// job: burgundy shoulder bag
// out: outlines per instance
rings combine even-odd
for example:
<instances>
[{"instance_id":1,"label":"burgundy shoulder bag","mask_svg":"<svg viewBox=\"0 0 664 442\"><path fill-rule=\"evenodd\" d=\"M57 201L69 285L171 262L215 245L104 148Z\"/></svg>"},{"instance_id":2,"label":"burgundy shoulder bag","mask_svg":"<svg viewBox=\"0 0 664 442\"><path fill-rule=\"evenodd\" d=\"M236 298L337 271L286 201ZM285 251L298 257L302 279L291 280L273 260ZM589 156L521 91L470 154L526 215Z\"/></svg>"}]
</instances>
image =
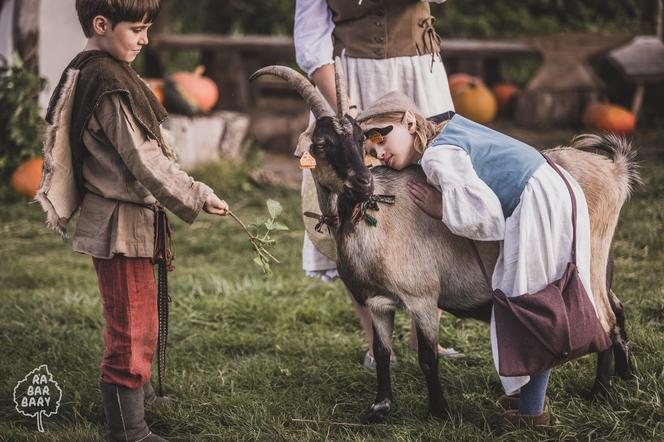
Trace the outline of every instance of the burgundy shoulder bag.
<instances>
[{"instance_id":1,"label":"burgundy shoulder bag","mask_svg":"<svg viewBox=\"0 0 664 442\"><path fill-rule=\"evenodd\" d=\"M569 182L555 163L545 156L547 162L562 178L570 194L572 205L573 236L572 241L572 261L568 263L562 277L538 292L508 298L499 288L493 291L493 301L496 333L499 355L499 375L508 377L538 374L550 368L587 354L607 350L611 344L610 336L603 329L580 278L576 264L576 201ZM471 241L476 257L490 288L491 281L474 242Z\"/></svg>"}]
</instances>

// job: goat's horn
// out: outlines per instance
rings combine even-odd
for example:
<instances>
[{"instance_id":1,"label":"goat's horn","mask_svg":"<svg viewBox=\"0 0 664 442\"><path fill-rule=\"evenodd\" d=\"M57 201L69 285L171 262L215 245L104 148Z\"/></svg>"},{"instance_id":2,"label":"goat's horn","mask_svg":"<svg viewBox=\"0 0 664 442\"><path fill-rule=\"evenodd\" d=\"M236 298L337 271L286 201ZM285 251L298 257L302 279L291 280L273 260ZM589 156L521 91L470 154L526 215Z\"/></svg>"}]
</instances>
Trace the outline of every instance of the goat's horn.
<instances>
[{"instance_id":1,"label":"goat's horn","mask_svg":"<svg viewBox=\"0 0 664 442\"><path fill-rule=\"evenodd\" d=\"M334 62L335 80L337 100L337 115L340 120L349 112L349 108L347 86L344 74L340 59L337 55Z\"/></svg>"},{"instance_id":2,"label":"goat's horn","mask_svg":"<svg viewBox=\"0 0 664 442\"><path fill-rule=\"evenodd\" d=\"M335 116L327 103L307 78L293 69L284 66L272 65L260 69L252 74L248 80L252 81L263 75L273 75L283 79L298 92L309 106L316 119L325 116Z\"/></svg>"}]
</instances>

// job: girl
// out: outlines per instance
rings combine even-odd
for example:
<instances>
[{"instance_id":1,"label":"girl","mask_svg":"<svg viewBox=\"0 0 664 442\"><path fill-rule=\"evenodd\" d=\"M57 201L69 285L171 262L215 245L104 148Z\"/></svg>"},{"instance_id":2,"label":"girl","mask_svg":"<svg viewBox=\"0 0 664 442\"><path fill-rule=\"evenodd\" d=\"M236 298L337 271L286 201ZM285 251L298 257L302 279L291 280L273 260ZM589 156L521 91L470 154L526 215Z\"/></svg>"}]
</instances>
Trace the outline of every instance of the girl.
<instances>
[{"instance_id":1,"label":"girl","mask_svg":"<svg viewBox=\"0 0 664 442\"><path fill-rule=\"evenodd\" d=\"M420 163L429 184L411 182L408 189L412 199L425 213L442 221L454 234L478 241L501 241L500 253L492 275L491 288L501 290L508 296L534 293L560 278L571 258L572 232L570 195L561 177L535 149L519 141L450 112L442 122L434 123L423 118L412 100L398 92L391 92L378 100L356 118L366 133L365 149L389 167L398 170ZM506 409L503 417L513 424L546 425L550 418L545 406L545 395L550 369L535 376L500 377L507 396L500 402ZM570 175L562 171L572 185L577 205L577 263L582 282L590 298L590 229L587 205L582 190ZM492 314L491 339L493 358L497 371L499 366L495 318Z\"/></svg>"}]
</instances>

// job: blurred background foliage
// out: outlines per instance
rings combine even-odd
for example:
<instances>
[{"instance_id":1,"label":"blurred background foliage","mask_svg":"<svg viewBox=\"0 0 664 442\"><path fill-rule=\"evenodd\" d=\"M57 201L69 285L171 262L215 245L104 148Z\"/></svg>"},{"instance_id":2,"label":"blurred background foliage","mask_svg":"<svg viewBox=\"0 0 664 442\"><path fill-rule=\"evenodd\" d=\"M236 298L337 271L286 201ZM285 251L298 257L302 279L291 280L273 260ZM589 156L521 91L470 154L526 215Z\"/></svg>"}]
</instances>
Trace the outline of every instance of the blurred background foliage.
<instances>
[{"instance_id":1,"label":"blurred background foliage","mask_svg":"<svg viewBox=\"0 0 664 442\"><path fill-rule=\"evenodd\" d=\"M497 1L475 0L449 0L443 4L432 4L433 15L437 17L436 27L441 36L457 38L487 38L527 36L574 31L618 31L623 32L654 33L655 0L501 0ZM248 2L244 0L170 0L172 9L170 28L176 32L202 32L232 34L259 34L288 35L292 32L295 0L265 0Z\"/></svg>"}]
</instances>

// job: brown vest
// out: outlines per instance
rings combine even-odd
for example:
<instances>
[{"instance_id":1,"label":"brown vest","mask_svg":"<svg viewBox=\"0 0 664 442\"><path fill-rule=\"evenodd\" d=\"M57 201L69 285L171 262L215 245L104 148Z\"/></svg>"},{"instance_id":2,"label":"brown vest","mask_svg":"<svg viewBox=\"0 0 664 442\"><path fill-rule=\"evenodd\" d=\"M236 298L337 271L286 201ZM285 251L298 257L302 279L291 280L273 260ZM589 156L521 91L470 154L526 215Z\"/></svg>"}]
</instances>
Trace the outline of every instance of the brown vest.
<instances>
[{"instance_id":1,"label":"brown vest","mask_svg":"<svg viewBox=\"0 0 664 442\"><path fill-rule=\"evenodd\" d=\"M380 59L396 57L421 55L440 51L439 39L433 28L433 17L431 17L429 4L425 2L402 0L363 0L360 6L357 0L326 0L333 15L335 26L333 34L334 46L334 54L339 55L344 48L349 57Z\"/></svg>"}]
</instances>

